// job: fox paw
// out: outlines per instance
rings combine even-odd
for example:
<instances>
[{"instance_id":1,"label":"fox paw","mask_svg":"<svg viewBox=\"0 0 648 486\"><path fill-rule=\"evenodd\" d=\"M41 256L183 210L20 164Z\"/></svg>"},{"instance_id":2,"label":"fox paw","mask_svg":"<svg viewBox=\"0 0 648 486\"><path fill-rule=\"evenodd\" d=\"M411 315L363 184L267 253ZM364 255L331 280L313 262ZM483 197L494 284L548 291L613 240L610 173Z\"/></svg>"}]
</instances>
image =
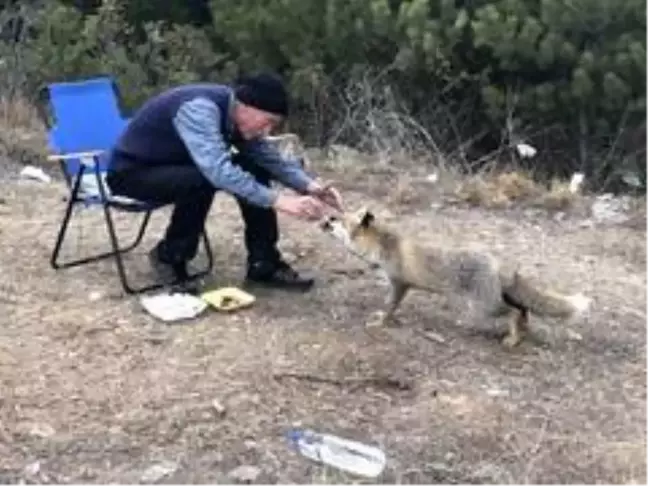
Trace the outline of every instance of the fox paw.
<instances>
[{"instance_id":1,"label":"fox paw","mask_svg":"<svg viewBox=\"0 0 648 486\"><path fill-rule=\"evenodd\" d=\"M518 335L507 334L501 341L504 347L511 349L519 345L522 340L522 337Z\"/></svg>"},{"instance_id":2,"label":"fox paw","mask_svg":"<svg viewBox=\"0 0 648 486\"><path fill-rule=\"evenodd\" d=\"M382 327L386 325L386 314L382 311L378 311L371 314L368 319L365 323L365 327L369 328L376 327Z\"/></svg>"},{"instance_id":3,"label":"fox paw","mask_svg":"<svg viewBox=\"0 0 648 486\"><path fill-rule=\"evenodd\" d=\"M384 311L376 311L370 315L369 319L365 323L365 327L371 328L372 327L392 327L397 326L400 324L398 320L392 316L388 316Z\"/></svg>"}]
</instances>

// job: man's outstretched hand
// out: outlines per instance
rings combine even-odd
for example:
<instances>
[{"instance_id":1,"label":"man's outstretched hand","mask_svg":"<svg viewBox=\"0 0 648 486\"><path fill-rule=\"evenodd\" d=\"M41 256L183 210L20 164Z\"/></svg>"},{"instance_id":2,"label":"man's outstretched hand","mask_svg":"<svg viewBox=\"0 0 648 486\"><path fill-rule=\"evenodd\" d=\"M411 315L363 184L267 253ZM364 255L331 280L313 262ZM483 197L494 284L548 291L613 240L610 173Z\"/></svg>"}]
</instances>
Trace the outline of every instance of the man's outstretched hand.
<instances>
[{"instance_id":1,"label":"man's outstretched hand","mask_svg":"<svg viewBox=\"0 0 648 486\"><path fill-rule=\"evenodd\" d=\"M278 211L285 213L298 218L313 221L319 220L324 216L325 210L324 203L317 198L312 196L304 196L281 193L277 197L274 204L274 208Z\"/></svg>"},{"instance_id":2,"label":"man's outstretched hand","mask_svg":"<svg viewBox=\"0 0 648 486\"><path fill-rule=\"evenodd\" d=\"M307 190L307 193L317 198L325 204L340 212L343 212L343 201L339 192L335 189L331 183L324 183L316 181L312 181Z\"/></svg>"}]
</instances>

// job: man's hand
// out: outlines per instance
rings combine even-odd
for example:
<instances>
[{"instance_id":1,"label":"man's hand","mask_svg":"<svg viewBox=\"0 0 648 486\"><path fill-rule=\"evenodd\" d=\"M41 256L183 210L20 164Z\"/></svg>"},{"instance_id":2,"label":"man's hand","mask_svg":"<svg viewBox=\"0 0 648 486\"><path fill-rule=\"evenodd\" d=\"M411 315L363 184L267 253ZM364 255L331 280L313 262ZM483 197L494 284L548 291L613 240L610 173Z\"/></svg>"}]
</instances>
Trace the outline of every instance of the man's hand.
<instances>
[{"instance_id":1,"label":"man's hand","mask_svg":"<svg viewBox=\"0 0 648 486\"><path fill-rule=\"evenodd\" d=\"M316 198L311 196L299 196L287 194L279 194L276 199L273 207L278 211L288 214L295 217L312 221L320 220L324 215L324 204Z\"/></svg>"},{"instance_id":2,"label":"man's hand","mask_svg":"<svg viewBox=\"0 0 648 486\"><path fill-rule=\"evenodd\" d=\"M323 183L316 181L312 181L309 185L307 189L308 194L316 197L324 203L340 212L344 212L342 198L339 192L333 187L331 183Z\"/></svg>"}]
</instances>

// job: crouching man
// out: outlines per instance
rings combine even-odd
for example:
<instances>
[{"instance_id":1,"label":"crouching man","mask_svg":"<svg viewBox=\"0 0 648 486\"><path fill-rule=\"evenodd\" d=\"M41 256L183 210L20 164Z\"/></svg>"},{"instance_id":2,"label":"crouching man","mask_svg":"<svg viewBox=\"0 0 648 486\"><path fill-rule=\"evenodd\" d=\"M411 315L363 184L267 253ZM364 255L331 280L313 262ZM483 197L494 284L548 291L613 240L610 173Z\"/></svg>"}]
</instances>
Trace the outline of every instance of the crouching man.
<instances>
[{"instance_id":1,"label":"crouching man","mask_svg":"<svg viewBox=\"0 0 648 486\"><path fill-rule=\"evenodd\" d=\"M269 141L264 140L288 115L288 93L281 79L273 73L263 73L243 78L232 86L221 84L192 84L169 89L151 98L137 111L113 149L106 181L112 193L147 202L173 205L173 212L164 237L150 253L156 268L164 267L180 284L188 278L187 264L196 255L201 234L216 191L222 190L231 194L237 199L245 225L245 245L248 253L246 281L250 283L306 291L312 287L314 279L299 274L284 261L277 248L278 236L277 211L306 220L318 220L323 217L327 205L341 211L341 200L336 190L311 178L304 170L300 161L282 157ZM273 179L294 190L299 194L278 193L269 186Z\"/></svg>"}]
</instances>

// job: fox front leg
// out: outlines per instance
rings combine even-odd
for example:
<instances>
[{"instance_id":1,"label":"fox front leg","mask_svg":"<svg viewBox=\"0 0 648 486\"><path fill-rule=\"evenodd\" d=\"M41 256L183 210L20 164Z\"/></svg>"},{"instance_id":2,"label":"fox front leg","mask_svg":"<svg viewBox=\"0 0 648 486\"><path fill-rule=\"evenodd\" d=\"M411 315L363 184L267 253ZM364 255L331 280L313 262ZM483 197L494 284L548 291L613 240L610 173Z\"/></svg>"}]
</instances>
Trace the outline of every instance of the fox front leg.
<instances>
[{"instance_id":1,"label":"fox front leg","mask_svg":"<svg viewBox=\"0 0 648 486\"><path fill-rule=\"evenodd\" d=\"M367 323L367 327L382 326L387 326L397 324L397 320L394 318L394 314L408 290L409 286L397 280L390 280L390 290L385 303L385 309L376 313L374 319Z\"/></svg>"},{"instance_id":2,"label":"fox front leg","mask_svg":"<svg viewBox=\"0 0 648 486\"><path fill-rule=\"evenodd\" d=\"M509 321L509 330L506 336L503 338L502 343L506 348L513 348L519 345L528 332L528 311L525 309L518 311L517 315Z\"/></svg>"}]
</instances>

